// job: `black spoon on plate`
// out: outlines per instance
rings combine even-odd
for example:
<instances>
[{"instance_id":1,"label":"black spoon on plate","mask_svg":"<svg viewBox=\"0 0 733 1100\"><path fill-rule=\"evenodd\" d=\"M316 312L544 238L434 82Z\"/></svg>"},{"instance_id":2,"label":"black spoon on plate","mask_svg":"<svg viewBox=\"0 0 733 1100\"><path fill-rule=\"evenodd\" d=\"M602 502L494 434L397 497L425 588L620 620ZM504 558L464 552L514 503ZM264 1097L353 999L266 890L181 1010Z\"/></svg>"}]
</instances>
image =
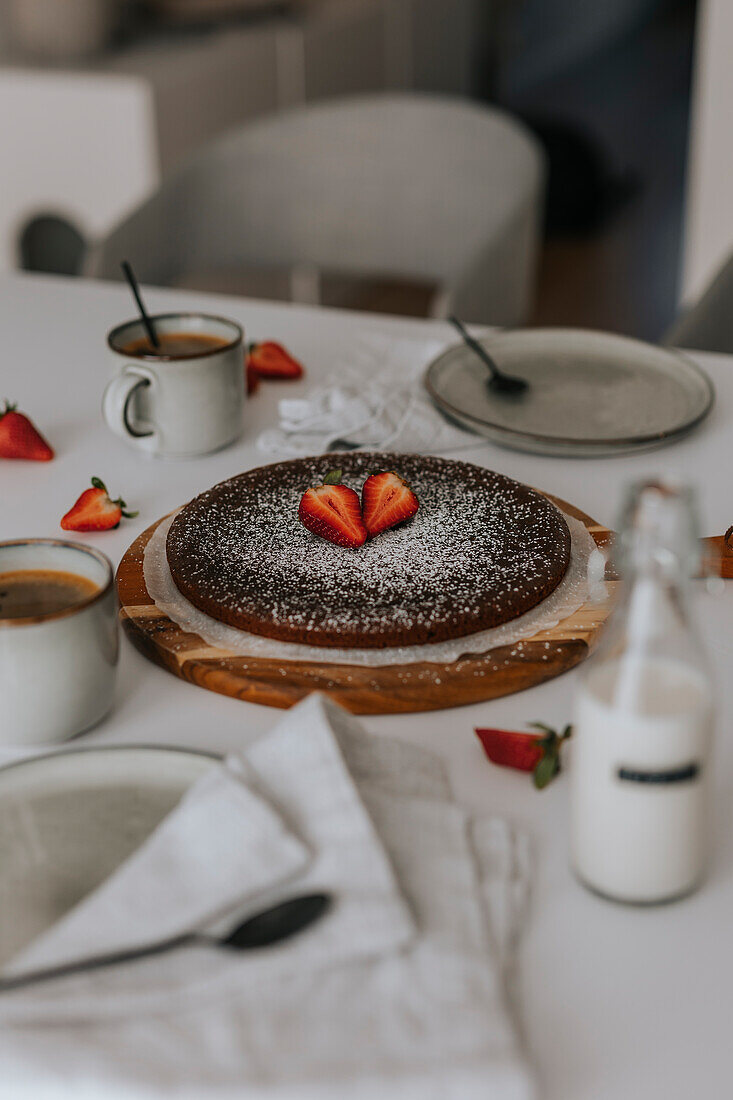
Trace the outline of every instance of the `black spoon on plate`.
<instances>
[{"instance_id":1,"label":"black spoon on plate","mask_svg":"<svg viewBox=\"0 0 733 1100\"><path fill-rule=\"evenodd\" d=\"M529 388L529 384L526 380L507 374L501 370L483 346L471 336L461 321L456 316L449 316L449 321L462 337L465 343L482 361L488 368L491 373L487 386L491 391L508 395L518 395L524 392Z\"/></svg>"},{"instance_id":2,"label":"black spoon on plate","mask_svg":"<svg viewBox=\"0 0 733 1100\"><path fill-rule=\"evenodd\" d=\"M311 925L326 913L331 905L332 897L325 893L315 893L291 898L247 918L221 938L196 931L182 934L174 938L140 947L81 959L58 965L0 979L0 993L6 992L79 973L105 968L161 954L186 946L201 945L240 952L269 947L288 939Z\"/></svg>"}]
</instances>

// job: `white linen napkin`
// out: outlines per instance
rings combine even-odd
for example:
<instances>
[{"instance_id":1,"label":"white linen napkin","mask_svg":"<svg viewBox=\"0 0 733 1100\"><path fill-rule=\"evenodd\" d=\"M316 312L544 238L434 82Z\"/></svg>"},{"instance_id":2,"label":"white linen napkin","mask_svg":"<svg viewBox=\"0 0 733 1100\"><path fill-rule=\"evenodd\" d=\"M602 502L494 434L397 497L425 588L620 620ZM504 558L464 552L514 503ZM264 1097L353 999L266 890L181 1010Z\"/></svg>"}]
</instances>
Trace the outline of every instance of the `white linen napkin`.
<instances>
[{"instance_id":1,"label":"white linen napkin","mask_svg":"<svg viewBox=\"0 0 733 1100\"><path fill-rule=\"evenodd\" d=\"M422 378L425 368L446 346L438 341L422 341L364 333L340 352L341 366L322 385L313 389L303 398L285 398L278 403L279 426L265 431L258 437L258 447L269 454L297 456L324 452L335 439L342 438L366 447L405 452L446 452L476 446L476 435L449 422L433 405L423 385Z\"/></svg>"},{"instance_id":2,"label":"white linen napkin","mask_svg":"<svg viewBox=\"0 0 733 1100\"><path fill-rule=\"evenodd\" d=\"M249 795L266 800L313 856L286 892L325 888L340 898L332 914L297 938L267 951L236 957L207 949L188 949L161 958L62 981L44 994L38 989L0 997L1 1096L120 1100L272 1098L287 1100L477 1099L526 1100L534 1091L507 1006L504 979L512 937L507 928L492 928L493 910L517 927L520 879L526 881L526 866L515 855L522 842L504 822L475 823L453 802L441 763L423 750L367 735L356 720L322 697L311 696L243 755ZM95 898L81 904L91 927Z\"/></svg>"},{"instance_id":3,"label":"white linen napkin","mask_svg":"<svg viewBox=\"0 0 733 1100\"><path fill-rule=\"evenodd\" d=\"M218 917L232 921L230 916L268 891L285 884L311 860L306 845L287 828L279 814L230 767L213 767L193 787L132 856L104 883L4 967L3 975L13 975L100 954L141 947L210 925Z\"/></svg>"},{"instance_id":4,"label":"white linen napkin","mask_svg":"<svg viewBox=\"0 0 733 1100\"><path fill-rule=\"evenodd\" d=\"M414 935L414 924L387 857L344 758L331 722L344 712L316 695L285 715L272 732L226 762L228 766L201 780L149 840L112 876L5 968L11 974L149 942L193 927L216 934L234 926L247 915L292 894L326 890L336 901L329 915L308 931L265 952L220 952L192 945L174 953L68 978L0 996L0 1019L71 1019L80 1021L155 1011L174 1002L180 1008L237 991L243 983L290 973L296 965L310 971L324 965L399 948ZM253 844L247 842L248 821L242 813L233 821L218 893L211 901L197 900L200 885L215 876L200 866L218 860L225 815L222 811L206 820L212 793L241 787L248 783L239 799L253 817ZM227 851L239 841L251 854L254 891L243 889L249 875L241 859L236 883L225 888ZM132 911L143 896L153 936L145 936L145 919L134 920L129 930L113 918L116 907ZM177 871L188 879L176 883L175 904L189 898L190 922L182 909L172 912L165 893L157 884L162 873L170 886ZM202 833L193 859L176 851L178 837L186 848L193 828ZM296 879L288 872L305 848L311 855ZM270 835L262 858L256 848L267 829ZM277 857L268 881L267 859ZM232 909L238 891L244 903Z\"/></svg>"}]
</instances>

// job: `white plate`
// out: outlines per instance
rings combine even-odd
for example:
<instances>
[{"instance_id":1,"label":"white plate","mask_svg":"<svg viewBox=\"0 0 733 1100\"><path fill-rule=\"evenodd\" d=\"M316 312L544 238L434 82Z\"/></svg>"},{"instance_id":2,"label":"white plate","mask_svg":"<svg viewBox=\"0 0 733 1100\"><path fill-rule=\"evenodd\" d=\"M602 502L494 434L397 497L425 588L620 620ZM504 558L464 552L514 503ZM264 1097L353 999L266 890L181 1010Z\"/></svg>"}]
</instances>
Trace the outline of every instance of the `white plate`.
<instances>
[{"instance_id":1,"label":"white plate","mask_svg":"<svg viewBox=\"0 0 733 1100\"><path fill-rule=\"evenodd\" d=\"M0 768L0 966L39 935L113 872L138 847L200 776L220 760L211 754L165 747L114 746L66 751L33 758Z\"/></svg>"},{"instance_id":2,"label":"white plate","mask_svg":"<svg viewBox=\"0 0 733 1100\"><path fill-rule=\"evenodd\" d=\"M530 382L530 389L519 396L503 396L487 388L488 369L464 343L451 348L429 365L424 382L435 404L452 419L500 444L523 451L566 456L602 456L649 449L677 439L700 423L711 409L714 398L713 384L699 367L679 353L617 335L574 329L528 329L493 333L480 341L501 368Z\"/></svg>"}]
</instances>

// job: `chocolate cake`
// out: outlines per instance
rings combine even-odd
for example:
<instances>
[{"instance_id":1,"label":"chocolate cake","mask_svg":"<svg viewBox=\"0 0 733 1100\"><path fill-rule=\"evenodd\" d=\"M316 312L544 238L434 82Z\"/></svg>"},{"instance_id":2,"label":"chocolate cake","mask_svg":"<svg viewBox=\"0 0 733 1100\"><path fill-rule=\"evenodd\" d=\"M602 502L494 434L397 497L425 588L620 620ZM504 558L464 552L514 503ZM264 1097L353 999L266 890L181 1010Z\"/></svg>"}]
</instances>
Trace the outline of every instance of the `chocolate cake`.
<instances>
[{"instance_id":1,"label":"chocolate cake","mask_svg":"<svg viewBox=\"0 0 733 1100\"><path fill-rule=\"evenodd\" d=\"M570 554L570 534L562 514L544 496L506 477L471 464L428 456L370 453L349 453L294 460L255 469L217 485L187 504L173 521L167 539L167 557L175 584L192 604L219 620L250 632L282 640L325 646L372 648L429 643L462 637L509 621L536 606L554 590L566 573ZM370 472L394 470L409 483L420 501L419 513L409 522L380 534L355 551L318 538L298 522L298 504L305 490L320 483L334 466L343 469L343 482L358 492Z\"/></svg>"}]
</instances>

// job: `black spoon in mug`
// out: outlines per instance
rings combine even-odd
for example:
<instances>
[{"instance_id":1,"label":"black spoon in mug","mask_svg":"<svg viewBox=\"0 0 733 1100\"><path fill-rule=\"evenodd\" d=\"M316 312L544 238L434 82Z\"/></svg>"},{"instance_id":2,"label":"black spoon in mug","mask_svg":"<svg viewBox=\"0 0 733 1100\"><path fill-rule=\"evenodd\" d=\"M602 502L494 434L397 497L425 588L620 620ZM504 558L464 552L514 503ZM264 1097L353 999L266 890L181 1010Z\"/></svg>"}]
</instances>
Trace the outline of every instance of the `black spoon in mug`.
<instances>
[{"instance_id":1,"label":"black spoon in mug","mask_svg":"<svg viewBox=\"0 0 733 1100\"><path fill-rule=\"evenodd\" d=\"M86 958L5 978L0 978L0 994L72 975L113 966L165 953L185 946L200 945L235 951L246 951L273 946L299 933L326 914L332 903L331 895L324 893L313 893L288 899L247 918L221 938L195 931L182 934L173 938L144 946Z\"/></svg>"},{"instance_id":2,"label":"black spoon in mug","mask_svg":"<svg viewBox=\"0 0 733 1100\"><path fill-rule=\"evenodd\" d=\"M529 388L529 384L526 380L507 374L501 370L483 346L469 334L462 322L456 316L451 316L447 319L461 335L466 345L478 356L491 372L487 385L490 390L507 395L518 395L524 392Z\"/></svg>"},{"instance_id":3,"label":"black spoon in mug","mask_svg":"<svg viewBox=\"0 0 733 1100\"><path fill-rule=\"evenodd\" d=\"M159 339L152 320L145 307L137 279L129 262L125 260L121 262L121 267L138 307L143 324L151 344L155 348L159 348L160 344Z\"/></svg>"}]
</instances>

